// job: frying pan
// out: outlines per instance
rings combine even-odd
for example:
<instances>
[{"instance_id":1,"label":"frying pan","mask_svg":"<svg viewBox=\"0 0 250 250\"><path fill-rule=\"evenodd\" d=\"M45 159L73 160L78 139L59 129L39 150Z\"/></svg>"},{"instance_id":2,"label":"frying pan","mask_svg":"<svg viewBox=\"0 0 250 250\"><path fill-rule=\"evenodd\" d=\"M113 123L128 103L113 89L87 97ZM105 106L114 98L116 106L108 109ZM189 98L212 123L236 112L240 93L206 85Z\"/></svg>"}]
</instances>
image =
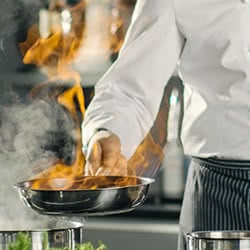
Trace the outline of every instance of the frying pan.
<instances>
[{"instance_id":1,"label":"frying pan","mask_svg":"<svg viewBox=\"0 0 250 250\"><path fill-rule=\"evenodd\" d=\"M107 176L86 176L71 181L71 187L67 186L68 181L66 178L44 179L36 179L20 182L15 185L21 198L27 206L41 214L52 215L72 216L76 215L87 216L106 215L127 212L133 210L145 201L150 185L154 180L149 178L139 177ZM79 189L79 183L83 182L92 183L100 183L94 188L88 187ZM34 188L33 184L38 181L45 184L43 188ZM53 190L45 185L50 182L54 182ZM106 183L102 182L105 177ZM126 183L131 183L133 184L126 185Z\"/></svg>"}]
</instances>

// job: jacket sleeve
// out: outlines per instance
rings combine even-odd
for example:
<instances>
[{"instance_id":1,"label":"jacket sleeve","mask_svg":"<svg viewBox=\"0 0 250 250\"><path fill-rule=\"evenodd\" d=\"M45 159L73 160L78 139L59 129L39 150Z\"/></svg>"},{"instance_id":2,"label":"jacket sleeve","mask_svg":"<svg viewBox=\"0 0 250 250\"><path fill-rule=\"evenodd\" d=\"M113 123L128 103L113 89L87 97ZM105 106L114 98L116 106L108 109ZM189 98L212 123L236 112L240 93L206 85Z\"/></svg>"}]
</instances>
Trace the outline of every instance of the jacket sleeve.
<instances>
[{"instance_id":1,"label":"jacket sleeve","mask_svg":"<svg viewBox=\"0 0 250 250\"><path fill-rule=\"evenodd\" d=\"M184 39L177 28L172 0L138 0L131 21L124 43L121 49L117 60L104 75L96 85L95 90L95 95L86 112L82 128L83 138L83 143L87 143L96 129L101 128L107 129L119 136L122 146L122 153L128 158L130 158L153 124L157 114L165 86L172 74L179 58L184 44Z\"/></svg>"}]
</instances>

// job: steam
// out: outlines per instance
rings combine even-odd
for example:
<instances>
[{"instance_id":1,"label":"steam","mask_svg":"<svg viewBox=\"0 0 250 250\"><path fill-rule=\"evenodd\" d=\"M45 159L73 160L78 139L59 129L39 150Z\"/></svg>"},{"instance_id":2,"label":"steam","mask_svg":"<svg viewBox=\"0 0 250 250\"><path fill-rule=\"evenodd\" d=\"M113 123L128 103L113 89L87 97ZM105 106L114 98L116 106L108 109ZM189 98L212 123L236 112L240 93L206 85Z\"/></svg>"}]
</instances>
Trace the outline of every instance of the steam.
<instances>
[{"instance_id":1,"label":"steam","mask_svg":"<svg viewBox=\"0 0 250 250\"><path fill-rule=\"evenodd\" d=\"M13 187L15 183L31 177L38 172L48 167L53 159L60 157L58 154L71 156L72 140L72 121L64 109L54 102L42 100L34 100L33 102L25 103L21 102L12 92L6 92L8 93L1 97L0 110L0 217L0 230L25 230L55 228L62 225L65 220L60 218L39 215L30 208L25 207L18 195L17 190ZM58 148L50 148L51 145L58 146ZM57 141L64 141L61 145Z\"/></svg>"}]
</instances>

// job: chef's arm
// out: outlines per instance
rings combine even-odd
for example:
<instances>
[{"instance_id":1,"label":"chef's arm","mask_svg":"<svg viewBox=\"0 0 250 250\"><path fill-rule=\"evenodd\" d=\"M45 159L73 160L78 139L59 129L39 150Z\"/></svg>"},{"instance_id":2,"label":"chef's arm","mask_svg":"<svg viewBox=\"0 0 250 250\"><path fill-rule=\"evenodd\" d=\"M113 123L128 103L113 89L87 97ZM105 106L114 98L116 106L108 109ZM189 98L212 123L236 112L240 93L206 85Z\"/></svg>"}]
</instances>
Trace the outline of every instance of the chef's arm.
<instances>
[{"instance_id":1,"label":"chef's arm","mask_svg":"<svg viewBox=\"0 0 250 250\"><path fill-rule=\"evenodd\" d=\"M130 158L149 130L155 120L166 83L172 75L184 45L184 40L177 27L172 0L138 0L132 17L131 24L129 28L123 45L116 61L97 84L95 90L95 95L86 112L82 128L84 145L88 143L98 129L104 128L118 136L122 147L120 152L128 159Z\"/></svg>"}]
</instances>

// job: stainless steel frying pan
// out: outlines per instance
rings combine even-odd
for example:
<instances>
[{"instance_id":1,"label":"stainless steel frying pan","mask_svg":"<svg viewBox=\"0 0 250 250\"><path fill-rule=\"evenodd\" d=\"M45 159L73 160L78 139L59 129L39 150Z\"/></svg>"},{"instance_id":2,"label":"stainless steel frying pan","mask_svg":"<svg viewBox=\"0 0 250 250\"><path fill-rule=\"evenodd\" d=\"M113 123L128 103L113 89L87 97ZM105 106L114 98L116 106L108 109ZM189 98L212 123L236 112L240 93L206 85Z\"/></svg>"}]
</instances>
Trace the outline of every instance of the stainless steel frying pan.
<instances>
[{"instance_id":1,"label":"stainless steel frying pan","mask_svg":"<svg viewBox=\"0 0 250 250\"><path fill-rule=\"evenodd\" d=\"M84 216L116 214L131 211L140 205L145 201L149 188L150 184L154 182L154 180L149 178L135 177L126 177L129 184L130 183L136 183L131 185L112 186L108 186L104 184L94 189L75 189L76 183L71 183L71 187L65 188L68 179L63 178L49 179L40 179L39 181L47 183L51 181L58 184L56 189L52 190L48 188L31 188L36 180L25 181L17 184L14 186L17 188L21 198L27 206L28 206L39 213L49 215L66 215L70 216L79 215ZM84 177L75 180L78 185L80 181L84 181L88 178L88 182L97 183L101 183L102 176L92 176L94 177ZM106 176L107 180L107 183L118 183L124 177L120 176Z\"/></svg>"}]
</instances>

